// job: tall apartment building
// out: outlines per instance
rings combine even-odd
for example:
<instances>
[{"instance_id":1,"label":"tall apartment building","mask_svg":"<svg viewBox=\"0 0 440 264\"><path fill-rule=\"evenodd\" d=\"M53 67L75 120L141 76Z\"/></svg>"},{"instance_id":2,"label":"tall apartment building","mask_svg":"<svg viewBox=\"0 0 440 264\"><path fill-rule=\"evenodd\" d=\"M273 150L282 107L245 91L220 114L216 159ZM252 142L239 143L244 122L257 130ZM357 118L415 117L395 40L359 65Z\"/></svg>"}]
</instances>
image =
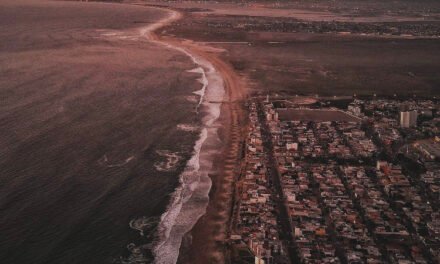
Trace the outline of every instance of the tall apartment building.
<instances>
[{"instance_id":1,"label":"tall apartment building","mask_svg":"<svg viewBox=\"0 0 440 264\"><path fill-rule=\"evenodd\" d=\"M407 128L412 127L417 125L417 117L418 115L416 110L411 110L413 111L401 111L400 114L400 123L401 127Z\"/></svg>"}]
</instances>

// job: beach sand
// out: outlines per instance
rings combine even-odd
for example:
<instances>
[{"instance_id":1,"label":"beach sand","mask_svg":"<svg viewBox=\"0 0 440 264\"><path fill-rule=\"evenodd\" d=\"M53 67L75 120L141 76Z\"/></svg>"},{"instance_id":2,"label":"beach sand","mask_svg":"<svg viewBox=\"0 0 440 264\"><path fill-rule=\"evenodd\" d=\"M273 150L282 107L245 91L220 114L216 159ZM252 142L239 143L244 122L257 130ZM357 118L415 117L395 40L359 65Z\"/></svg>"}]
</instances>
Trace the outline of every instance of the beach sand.
<instances>
[{"instance_id":1,"label":"beach sand","mask_svg":"<svg viewBox=\"0 0 440 264\"><path fill-rule=\"evenodd\" d=\"M219 59L215 53L206 53L204 49L192 44L188 44L191 51L201 55L208 59L222 75L229 101L222 104L222 114L218 121L222 125L218 135L223 143L223 148L215 159L213 172L210 176L212 181L212 187L210 191L210 200L207 209L206 214L200 218L191 232L185 236L178 263L225 263L226 246L225 243L228 237L230 218L234 189L234 177L239 161L241 141L244 127L243 123L244 117L243 104L243 100L245 96L245 85L231 68L231 67Z\"/></svg>"},{"instance_id":2,"label":"beach sand","mask_svg":"<svg viewBox=\"0 0 440 264\"><path fill-rule=\"evenodd\" d=\"M184 39L173 38L156 32L161 27L181 19L182 14L173 12L160 26L155 27L149 36L150 40L167 43L171 46L182 48L190 54L203 58L211 63L222 78L226 93L221 108L221 115L214 125L219 127L218 134L222 148L213 156L214 161L212 171L209 175L213 183L209 195L209 203L205 213L197 222L191 231L184 236L179 256L178 263L225 263L225 242L228 236L234 186L234 173L237 169L238 160L240 152L240 144L244 127L242 123L244 119L243 102L246 93L245 84L229 65L220 59L219 54L216 49Z\"/></svg>"}]
</instances>

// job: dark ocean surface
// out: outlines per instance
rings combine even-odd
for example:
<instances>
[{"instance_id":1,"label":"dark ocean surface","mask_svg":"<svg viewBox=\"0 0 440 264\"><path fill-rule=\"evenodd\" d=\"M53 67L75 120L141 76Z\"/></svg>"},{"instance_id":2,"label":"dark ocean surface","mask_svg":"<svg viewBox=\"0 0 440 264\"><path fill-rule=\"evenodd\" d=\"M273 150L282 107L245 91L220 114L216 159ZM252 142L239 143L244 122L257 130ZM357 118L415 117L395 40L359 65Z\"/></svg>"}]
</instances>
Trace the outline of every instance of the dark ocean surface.
<instances>
[{"instance_id":1,"label":"dark ocean surface","mask_svg":"<svg viewBox=\"0 0 440 264\"><path fill-rule=\"evenodd\" d=\"M194 112L199 98L192 92L200 89L199 74L187 71L196 67L189 58L180 53L148 42L141 37L138 29L160 19L164 14L155 9L115 4L5 0L0 2L0 263L109 263L129 253L126 248L129 243L146 244L153 240L154 226L145 230L144 237L129 226L130 221L141 218L153 223L164 212L171 194L178 183L178 177L190 155L198 135L199 116Z\"/></svg>"}]
</instances>

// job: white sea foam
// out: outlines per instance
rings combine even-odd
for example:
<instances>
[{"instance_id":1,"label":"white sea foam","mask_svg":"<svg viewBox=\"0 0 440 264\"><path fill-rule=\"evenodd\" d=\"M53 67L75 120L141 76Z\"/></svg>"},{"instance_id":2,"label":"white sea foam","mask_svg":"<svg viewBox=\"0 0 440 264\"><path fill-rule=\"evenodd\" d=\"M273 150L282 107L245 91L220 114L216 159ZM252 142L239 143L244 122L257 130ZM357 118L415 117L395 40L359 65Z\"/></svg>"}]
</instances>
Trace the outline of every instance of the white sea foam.
<instances>
[{"instance_id":1,"label":"white sea foam","mask_svg":"<svg viewBox=\"0 0 440 264\"><path fill-rule=\"evenodd\" d=\"M121 167L127 164L136 157L133 156L131 156L127 158L122 162L121 163L111 164L110 164L106 166L110 168L115 167Z\"/></svg>"},{"instance_id":2,"label":"white sea foam","mask_svg":"<svg viewBox=\"0 0 440 264\"><path fill-rule=\"evenodd\" d=\"M146 216L137 218L131 220L129 224L130 228L140 231L141 236L143 236L146 234L143 232L151 232L154 228L157 223L157 219L153 217L144 217Z\"/></svg>"},{"instance_id":3,"label":"white sea foam","mask_svg":"<svg viewBox=\"0 0 440 264\"><path fill-rule=\"evenodd\" d=\"M202 103L203 101L206 90L208 84L208 80L205 73L204 69L200 67L198 67L196 68L187 72L197 73L201 74L201 78L197 79L202 85L202 88L199 90L192 92L195 94L199 96L199 101L197 106L196 109L198 112L198 109Z\"/></svg>"},{"instance_id":4,"label":"white sea foam","mask_svg":"<svg viewBox=\"0 0 440 264\"><path fill-rule=\"evenodd\" d=\"M109 32L107 33L103 33L100 35L107 37L119 36L121 33L119 32Z\"/></svg>"},{"instance_id":5,"label":"white sea foam","mask_svg":"<svg viewBox=\"0 0 440 264\"><path fill-rule=\"evenodd\" d=\"M109 163L109 160L106 153L98 162L102 165L103 165L109 168L120 167L122 167L126 165L131 161L135 159L135 156L130 156L128 157L124 160L120 162L116 163Z\"/></svg>"},{"instance_id":6,"label":"white sea foam","mask_svg":"<svg viewBox=\"0 0 440 264\"><path fill-rule=\"evenodd\" d=\"M126 31L108 30L97 30L95 31L99 34L98 38L103 38L111 40L125 40L136 41L140 39L140 36L134 31Z\"/></svg>"},{"instance_id":7,"label":"white sea foam","mask_svg":"<svg viewBox=\"0 0 440 264\"><path fill-rule=\"evenodd\" d=\"M194 125L188 124L178 124L177 127L180 130L187 132L195 132L199 130L199 127Z\"/></svg>"},{"instance_id":8,"label":"white sea foam","mask_svg":"<svg viewBox=\"0 0 440 264\"><path fill-rule=\"evenodd\" d=\"M173 152L166 150L160 150L156 151L158 155L160 155L162 159L166 159L164 161L162 160L155 163L154 166L155 167L157 171L171 171L175 170L179 162L182 158L177 152Z\"/></svg>"},{"instance_id":9,"label":"white sea foam","mask_svg":"<svg viewBox=\"0 0 440 264\"><path fill-rule=\"evenodd\" d=\"M205 110L202 119L203 124L200 135L194 146L193 155L187 163L183 173L180 176L179 181L180 185L175 190L166 211L162 214L158 229L158 235L159 239L152 249L156 264L173 264L177 262L182 239L185 234L190 231L200 217L205 213L209 200L209 193L211 186L211 180L208 174L212 170L213 149L217 149L219 146L212 146L218 143L217 127L213 125L220 115L221 105L214 103L210 103L210 101L222 101L225 94L222 78L210 62L203 58L192 54L183 48L164 43L157 41L153 42L181 52L187 55L198 67L190 71L202 74L199 80L204 87L195 93L200 96L197 108L201 107ZM139 33L151 40L151 32L163 25L164 21L142 28ZM177 12L171 11L171 16L167 19L173 19L178 16Z\"/></svg>"},{"instance_id":10,"label":"white sea foam","mask_svg":"<svg viewBox=\"0 0 440 264\"><path fill-rule=\"evenodd\" d=\"M193 95L187 95L189 96L184 96L184 100L185 99L189 102L193 103L197 103L199 102L199 98L198 100L197 96Z\"/></svg>"}]
</instances>

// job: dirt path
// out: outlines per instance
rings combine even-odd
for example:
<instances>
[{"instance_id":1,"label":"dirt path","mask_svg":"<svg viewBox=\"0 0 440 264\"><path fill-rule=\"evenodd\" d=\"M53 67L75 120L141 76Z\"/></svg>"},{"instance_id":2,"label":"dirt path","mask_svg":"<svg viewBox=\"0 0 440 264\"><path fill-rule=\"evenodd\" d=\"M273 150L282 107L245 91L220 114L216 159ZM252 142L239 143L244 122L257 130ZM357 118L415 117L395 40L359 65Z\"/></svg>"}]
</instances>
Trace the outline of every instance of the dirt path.
<instances>
[{"instance_id":1,"label":"dirt path","mask_svg":"<svg viewBox=\"0 0 440 264\"><path fill-rule=\"evenodd\" d=\"M245 113L241 107L246 94L245 84L235 72L230 65L223 61L216 49L199 43L195 43L189 40L169 37L158 34L157 30L180 19L183 15L176 11L166 9L171 15L148 29L147 36L151 41L165 43L185 49L189 53L203 58L209 61L222 76L226 93L225 100L221 108L221 115L218 121L220 125L219 136L223 143L223 148L219 157L215 159L213 172L210 176L212 181L212 187L210 193L210 201L208 205L206 214L200 218L194 228L186 238L191 240L189 248L181 248L178 263L192 263L196 264L219 263L226 263L227 256L225 242L228 237L230 216L234 186L234 174L238 169L240 149L240 143L243 137L244 126L243 122Z\"/></svg>"}]
</instances>

